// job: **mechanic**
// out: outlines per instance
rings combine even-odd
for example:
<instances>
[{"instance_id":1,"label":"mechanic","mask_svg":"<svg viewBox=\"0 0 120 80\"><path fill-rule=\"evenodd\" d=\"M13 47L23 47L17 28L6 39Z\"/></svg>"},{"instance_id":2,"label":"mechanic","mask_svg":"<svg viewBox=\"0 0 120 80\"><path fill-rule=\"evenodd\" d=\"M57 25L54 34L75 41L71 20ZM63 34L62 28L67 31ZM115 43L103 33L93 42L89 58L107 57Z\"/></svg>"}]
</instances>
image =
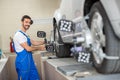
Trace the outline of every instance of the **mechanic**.
<instances>
[{"instance_id":1,"label":"mechanic","mask_svg":"<svg viewBox=\"0 0 120 80\"><path fill-rule=\"evenodd\" d=\"M29 26L33 24L33 22L30 16L26 15L24 15L21 20L22 24L21 29L16 32L13 38L14 49L17 55L17 56L15 61L16 71L18 75L18 80L40 80L40 78L37 71L33 58L32 53L32 51L37 50L45 50L44 41L35 41L30 39L26 33L26 31L31 27Z\"/></svg>"}]
</instances>

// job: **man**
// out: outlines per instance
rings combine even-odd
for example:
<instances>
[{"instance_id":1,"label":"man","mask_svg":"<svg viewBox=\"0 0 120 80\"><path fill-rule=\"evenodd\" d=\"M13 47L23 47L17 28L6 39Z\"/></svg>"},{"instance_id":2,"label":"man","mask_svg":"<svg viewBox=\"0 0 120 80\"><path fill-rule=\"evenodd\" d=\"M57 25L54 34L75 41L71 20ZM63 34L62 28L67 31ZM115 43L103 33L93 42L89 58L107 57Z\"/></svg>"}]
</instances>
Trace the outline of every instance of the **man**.
<instances>
[{"instance_id":1,"label":"man","mask_svg":"<svg viewBox=\"0 0 120 80\"><path fill-rule=\"evenodd\" d=\"M13 40L14 48L17 55L15 63L16 69L18 76L18 80L40 80L36 67L33 60L32 53L31 51L38 50L45 50L45 47L41 44L44 44L44 41L36 41L32 40L27 36L26 32L30 27L30 26L33 22L31 18L29 17L31 16L25 15L24 15L21 20L22 24L21 29L15 33Z\"/></svg>"}]
</instances>

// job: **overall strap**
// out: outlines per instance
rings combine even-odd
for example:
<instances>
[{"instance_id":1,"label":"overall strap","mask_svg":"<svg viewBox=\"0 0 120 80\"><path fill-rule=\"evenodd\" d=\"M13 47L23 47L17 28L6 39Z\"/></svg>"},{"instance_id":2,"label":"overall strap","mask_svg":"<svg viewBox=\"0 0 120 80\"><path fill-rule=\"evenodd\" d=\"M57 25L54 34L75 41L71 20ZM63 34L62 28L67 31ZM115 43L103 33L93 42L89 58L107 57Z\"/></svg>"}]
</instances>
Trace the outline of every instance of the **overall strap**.
<instances>
[{"instance_id":1,"label":"overall strap","mask_svg":"<svg viewBox=\"0 0 120 80\"><path fill-rule=\"evenodd\" d=\"M30 39L24 32L20 31L18 32L21 32L25 37L26 35L28 45L31 46L31 42Z\"/></svg>"},{"instance_id":2,"label":"overall strap","mask_svg":"<svg viewBox=\"0 0 120 80\"><path fill-rule=\"evenodd\" d=\"M20 30L18 31L20 32L25 36L28 38L28 36Z\"/></svg>"}]
</instances>

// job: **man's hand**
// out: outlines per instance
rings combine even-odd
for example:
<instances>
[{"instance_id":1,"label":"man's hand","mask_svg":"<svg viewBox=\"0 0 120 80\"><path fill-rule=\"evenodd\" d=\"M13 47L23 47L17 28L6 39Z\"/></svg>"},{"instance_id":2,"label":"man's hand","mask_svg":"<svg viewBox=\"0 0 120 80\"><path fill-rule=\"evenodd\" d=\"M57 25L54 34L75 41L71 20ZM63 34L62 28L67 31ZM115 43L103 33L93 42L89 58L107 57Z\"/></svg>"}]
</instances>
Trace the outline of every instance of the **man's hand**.
<instances>
[{"instance_id":1,"label":"man's hand","mask_svg":"<svg viewBox=\"0 0 120 80\"><path fill-rule=\"evenodd\" d=\"M40 51L45 51L46 50L45 45L40 45L39 48Z\"/></svg>"},{"instance_id":2,"label":"man's hand","mask_svg":"<svg viewBox=\"0 0 120 80\"><path fill-rule=\"evenodd\" d=\"M45 44L45 41L40 41L40 43L41 45Z\"/></svg>"}]
</instances>

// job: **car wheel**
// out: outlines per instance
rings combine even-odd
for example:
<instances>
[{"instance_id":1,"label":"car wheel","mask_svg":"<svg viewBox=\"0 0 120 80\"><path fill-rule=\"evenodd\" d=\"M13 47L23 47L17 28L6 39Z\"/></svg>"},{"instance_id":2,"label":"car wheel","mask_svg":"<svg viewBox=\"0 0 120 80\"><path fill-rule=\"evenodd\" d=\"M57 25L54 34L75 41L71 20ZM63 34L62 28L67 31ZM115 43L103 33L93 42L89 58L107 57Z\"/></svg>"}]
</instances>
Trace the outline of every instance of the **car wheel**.
<instances>
[{"instance_id":1,"label":"car wheel","mask_svg":"<svg viewBox=\"0 0 120 80\"><path fill-rule=\"evenodd\" d=\"M54 39L55 43L54 48L55 46L55 52L57 57L60 58L70 57L70 45L69 44L65 44L62 40L61 36L58 32L58 31L57 27L54 27Z\"/></svg>"},{"instance_id":2,"label":"car wheel","mask_svg":"<svg viewBox=\"0 0 120 80\"><path fill-rule=\"evenodd\" d=\"M97 42L96 44L99 44L101 49L106 55L111 56L119 56L120 58L120 40L116 36L112 28L112 26L102 5L100 2L96 2L92 7L90 13L90 18L88 22L88 24L90 27L92 34L94 42L94 43ZM100 63L102 64L97 64L95 60L94 61L94 65L98 72L105 73L111 73L120 72L120 60L114 60L102 59L104 60Z\"/></svg>"}]
</instances>

